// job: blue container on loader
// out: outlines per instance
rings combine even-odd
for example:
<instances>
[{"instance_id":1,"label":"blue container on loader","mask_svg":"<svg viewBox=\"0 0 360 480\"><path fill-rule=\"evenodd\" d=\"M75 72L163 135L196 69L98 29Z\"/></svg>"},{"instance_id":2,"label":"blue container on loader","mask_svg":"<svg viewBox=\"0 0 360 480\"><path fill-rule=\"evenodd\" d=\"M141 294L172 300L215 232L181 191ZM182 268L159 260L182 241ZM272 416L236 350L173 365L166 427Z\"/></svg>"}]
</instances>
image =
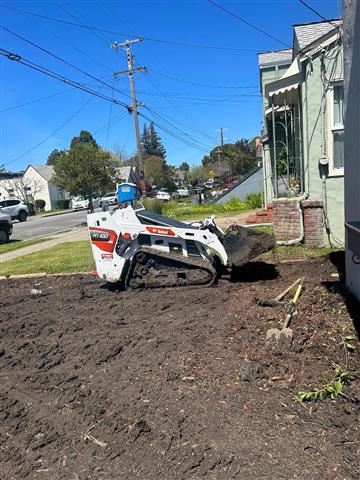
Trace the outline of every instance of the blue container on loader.
<instances>
[{"instance_id":1,"label":"blue container on loader","mask_svg":"<svg viewBox=\"0 0 360 480\"><path fill-rule=\"evenodd\" d=\"M127 183L122 183L118 185L118 190L117 192L119 205L127 206L129 204L134 205L135 200L137 200L137 186L134 184L129 182Z\"/></svg>"}]
</instances>

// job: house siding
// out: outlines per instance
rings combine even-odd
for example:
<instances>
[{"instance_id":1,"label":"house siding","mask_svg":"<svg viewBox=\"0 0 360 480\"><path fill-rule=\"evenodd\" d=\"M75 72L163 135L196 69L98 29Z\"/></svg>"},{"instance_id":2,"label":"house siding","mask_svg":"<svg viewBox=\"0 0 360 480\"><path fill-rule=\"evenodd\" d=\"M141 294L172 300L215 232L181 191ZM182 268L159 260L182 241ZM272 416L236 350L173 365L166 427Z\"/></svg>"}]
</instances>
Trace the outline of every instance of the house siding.
<instances>
[{"instance_id":1,"label":"house siding","mask_svg":"<svg viewBox=\"0 0 360 480\"><path fill-rule=\"evenodd\" d=\"M38 199L43 199L45 202L45 210L51 210L51 201L49 189L49 183L30 165L26 171L23 177L25 181L30 183L35 181L40 191L33 196L34 201Z\"/></svg>"},{"instance_id":2,"label":"house siding","mask_svg":"<svg viewBox=\"0 0 360 480\"><path fill-rule=\"evenodd\" d=\"M309 194L309 198L323 200L323 184L319 168L319 163L322 153L321 147L323 140L321 113L321 100L323 96L323 85L321 79L321 63L320 56L318 55L312 58L311 64L307 60L303 66L305 70L305 79L301 89L302 93L304 117L305 123L303 133L303 151L305 155L304 169L305 179L305 189ZM329 226L335 240L337 239L344 243L344 177L340 176L336 177L328 176L326 180L327 205L328 209ZM334 63L334 60L327 61L326 70L331 71L334 66L333 74L331 78L334 81L342 79L343 68L342 55L342 46L329 48L328 55L332 57L339 55L340 61ZM328 119L329 113L326 100L325 103L325 150L328 154Z\"/></svg>"},{"instance_id":3,"label":"house siding","mask_svg":"<svg viewBox=\"0 0 360 480\"><path fill-rule=\"evenodd\" d=\"M360 222L360 191L359 187L360 171L360 137L359 133L360 117L360 104L359 100L360 82L360 3L355 0L345 0L344 5L344 42L345 64L345 106L346 110L345 121L345 213L347 222ZM346 245L346 282L348 287L360 301L360 265L353 261L353 253L350 249L348 243ZM357 241L360 243L360 236Z\"/></svg>"}]
</instances>

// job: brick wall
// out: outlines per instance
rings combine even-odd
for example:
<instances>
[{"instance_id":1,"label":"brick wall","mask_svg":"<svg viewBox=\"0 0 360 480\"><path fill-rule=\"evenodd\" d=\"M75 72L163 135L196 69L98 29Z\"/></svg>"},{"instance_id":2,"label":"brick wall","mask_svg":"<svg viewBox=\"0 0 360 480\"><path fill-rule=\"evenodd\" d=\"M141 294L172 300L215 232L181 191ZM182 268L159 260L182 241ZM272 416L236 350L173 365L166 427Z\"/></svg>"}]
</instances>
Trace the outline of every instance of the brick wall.
<instances>
[{"instance_id":1,"label":"brick wall","mask_svg":"<svg viewBox=\"0 0 360 480\"><path fill-rule=\"evenodd\" d=\"M300 213L298 210L299 201L295 198L280 198L276 199L273 199L272 204L273 221L275 237L279 240L292 240L297 238L301 235L300 220Z\"/></svg>"},{"instance_id":2,"label":"brick wall","mask_svg":"<svg viewBox=\"0 0 360 480\"><path fill-rule=\"evenodd\" d=\"M275 235L278 240L291 240L299 238L301 233L300 214L303 218L304 226L304 244L313 247L319 247L324 245L324 240L323 235L324 231L323 216L323 203L319 200L308 199L301 201L301 214L298 210L299 199L293 198L279 198L272 201L272 207L274 231Z\"/></svg>"},{"instance_id":3,"label":"brick wall","mask_svg":"<svg viewBox=\"0 0 360 480\"><path fill-rule=\"evenodd\" d=\"M315 247L319 247L324 245L324 222L323 203L319 200L309 199L302 201L303 214L304 222L304 244L308 246Z\"/></svg>"}]
</instances>

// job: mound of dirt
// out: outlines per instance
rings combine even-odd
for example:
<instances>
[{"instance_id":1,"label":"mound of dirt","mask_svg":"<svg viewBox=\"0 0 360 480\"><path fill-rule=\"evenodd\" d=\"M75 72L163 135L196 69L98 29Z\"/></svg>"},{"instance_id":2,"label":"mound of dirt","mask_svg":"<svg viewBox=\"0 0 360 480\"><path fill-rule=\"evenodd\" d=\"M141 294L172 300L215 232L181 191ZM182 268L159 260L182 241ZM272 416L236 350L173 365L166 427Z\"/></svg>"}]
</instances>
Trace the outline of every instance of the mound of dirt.
<instances>
[{"instance_id":1,"label":"mound of dirt","mask_svg":"<svg viewBox=\"0 0 360 480\"><path fill-rule=\"evenodd\" d=\"M360 382L358 378L345 387L345 396L316 403L301 404L295 400L296 391L320 385L332 375L333 361L349 369L360 370L359 343L354 352L345 352L341 337L356 334L352 323L360 321L359 307L343 293L342 284L330 275L337 270L327 259L300 264L281 265L251 264L235 278L222 280L213 288L185 288L143 291L114 292L102 287L98 280L82 277L41 279L40 294L33 296L34 280L1 281L0 408L0 477L6 479L83 480L87 479L196 480L320 478L326 480L359 478ZM300 297L293 323L294 341L289 352L275 356L264 347L267 328L277 327L284 316L285 306L263 308L256 304L253 297L270 297L280 292L298 276L306 275L304 294ZM245 273L253 271L251 279Z\"/></svg>"}]
</instances>

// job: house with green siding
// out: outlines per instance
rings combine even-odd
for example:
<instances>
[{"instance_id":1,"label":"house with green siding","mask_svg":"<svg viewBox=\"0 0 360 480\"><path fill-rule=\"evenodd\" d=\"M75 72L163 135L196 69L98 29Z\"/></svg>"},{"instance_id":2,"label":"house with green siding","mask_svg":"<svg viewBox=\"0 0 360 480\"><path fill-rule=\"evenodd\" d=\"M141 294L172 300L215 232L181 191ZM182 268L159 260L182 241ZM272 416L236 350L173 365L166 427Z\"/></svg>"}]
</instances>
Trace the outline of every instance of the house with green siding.
<instances>
[{"instance_id":1,"label":"house with green siding","mask_svg":"<svg viewBox=\"0 0 360 480\"><path fill-rule=\"evenodd\" d=\"M324 233L323 243L337 246L344 243L344 139L343 106L344 90L343 83L344 63L341 19L329 21L297 25L293 25L293 48L259 54L260 83L263 100L263 174L264 194L266 202L271 202L274 198L285 197L295 197L317 201L322 205Z\"/></svg>"}]
</instances>

